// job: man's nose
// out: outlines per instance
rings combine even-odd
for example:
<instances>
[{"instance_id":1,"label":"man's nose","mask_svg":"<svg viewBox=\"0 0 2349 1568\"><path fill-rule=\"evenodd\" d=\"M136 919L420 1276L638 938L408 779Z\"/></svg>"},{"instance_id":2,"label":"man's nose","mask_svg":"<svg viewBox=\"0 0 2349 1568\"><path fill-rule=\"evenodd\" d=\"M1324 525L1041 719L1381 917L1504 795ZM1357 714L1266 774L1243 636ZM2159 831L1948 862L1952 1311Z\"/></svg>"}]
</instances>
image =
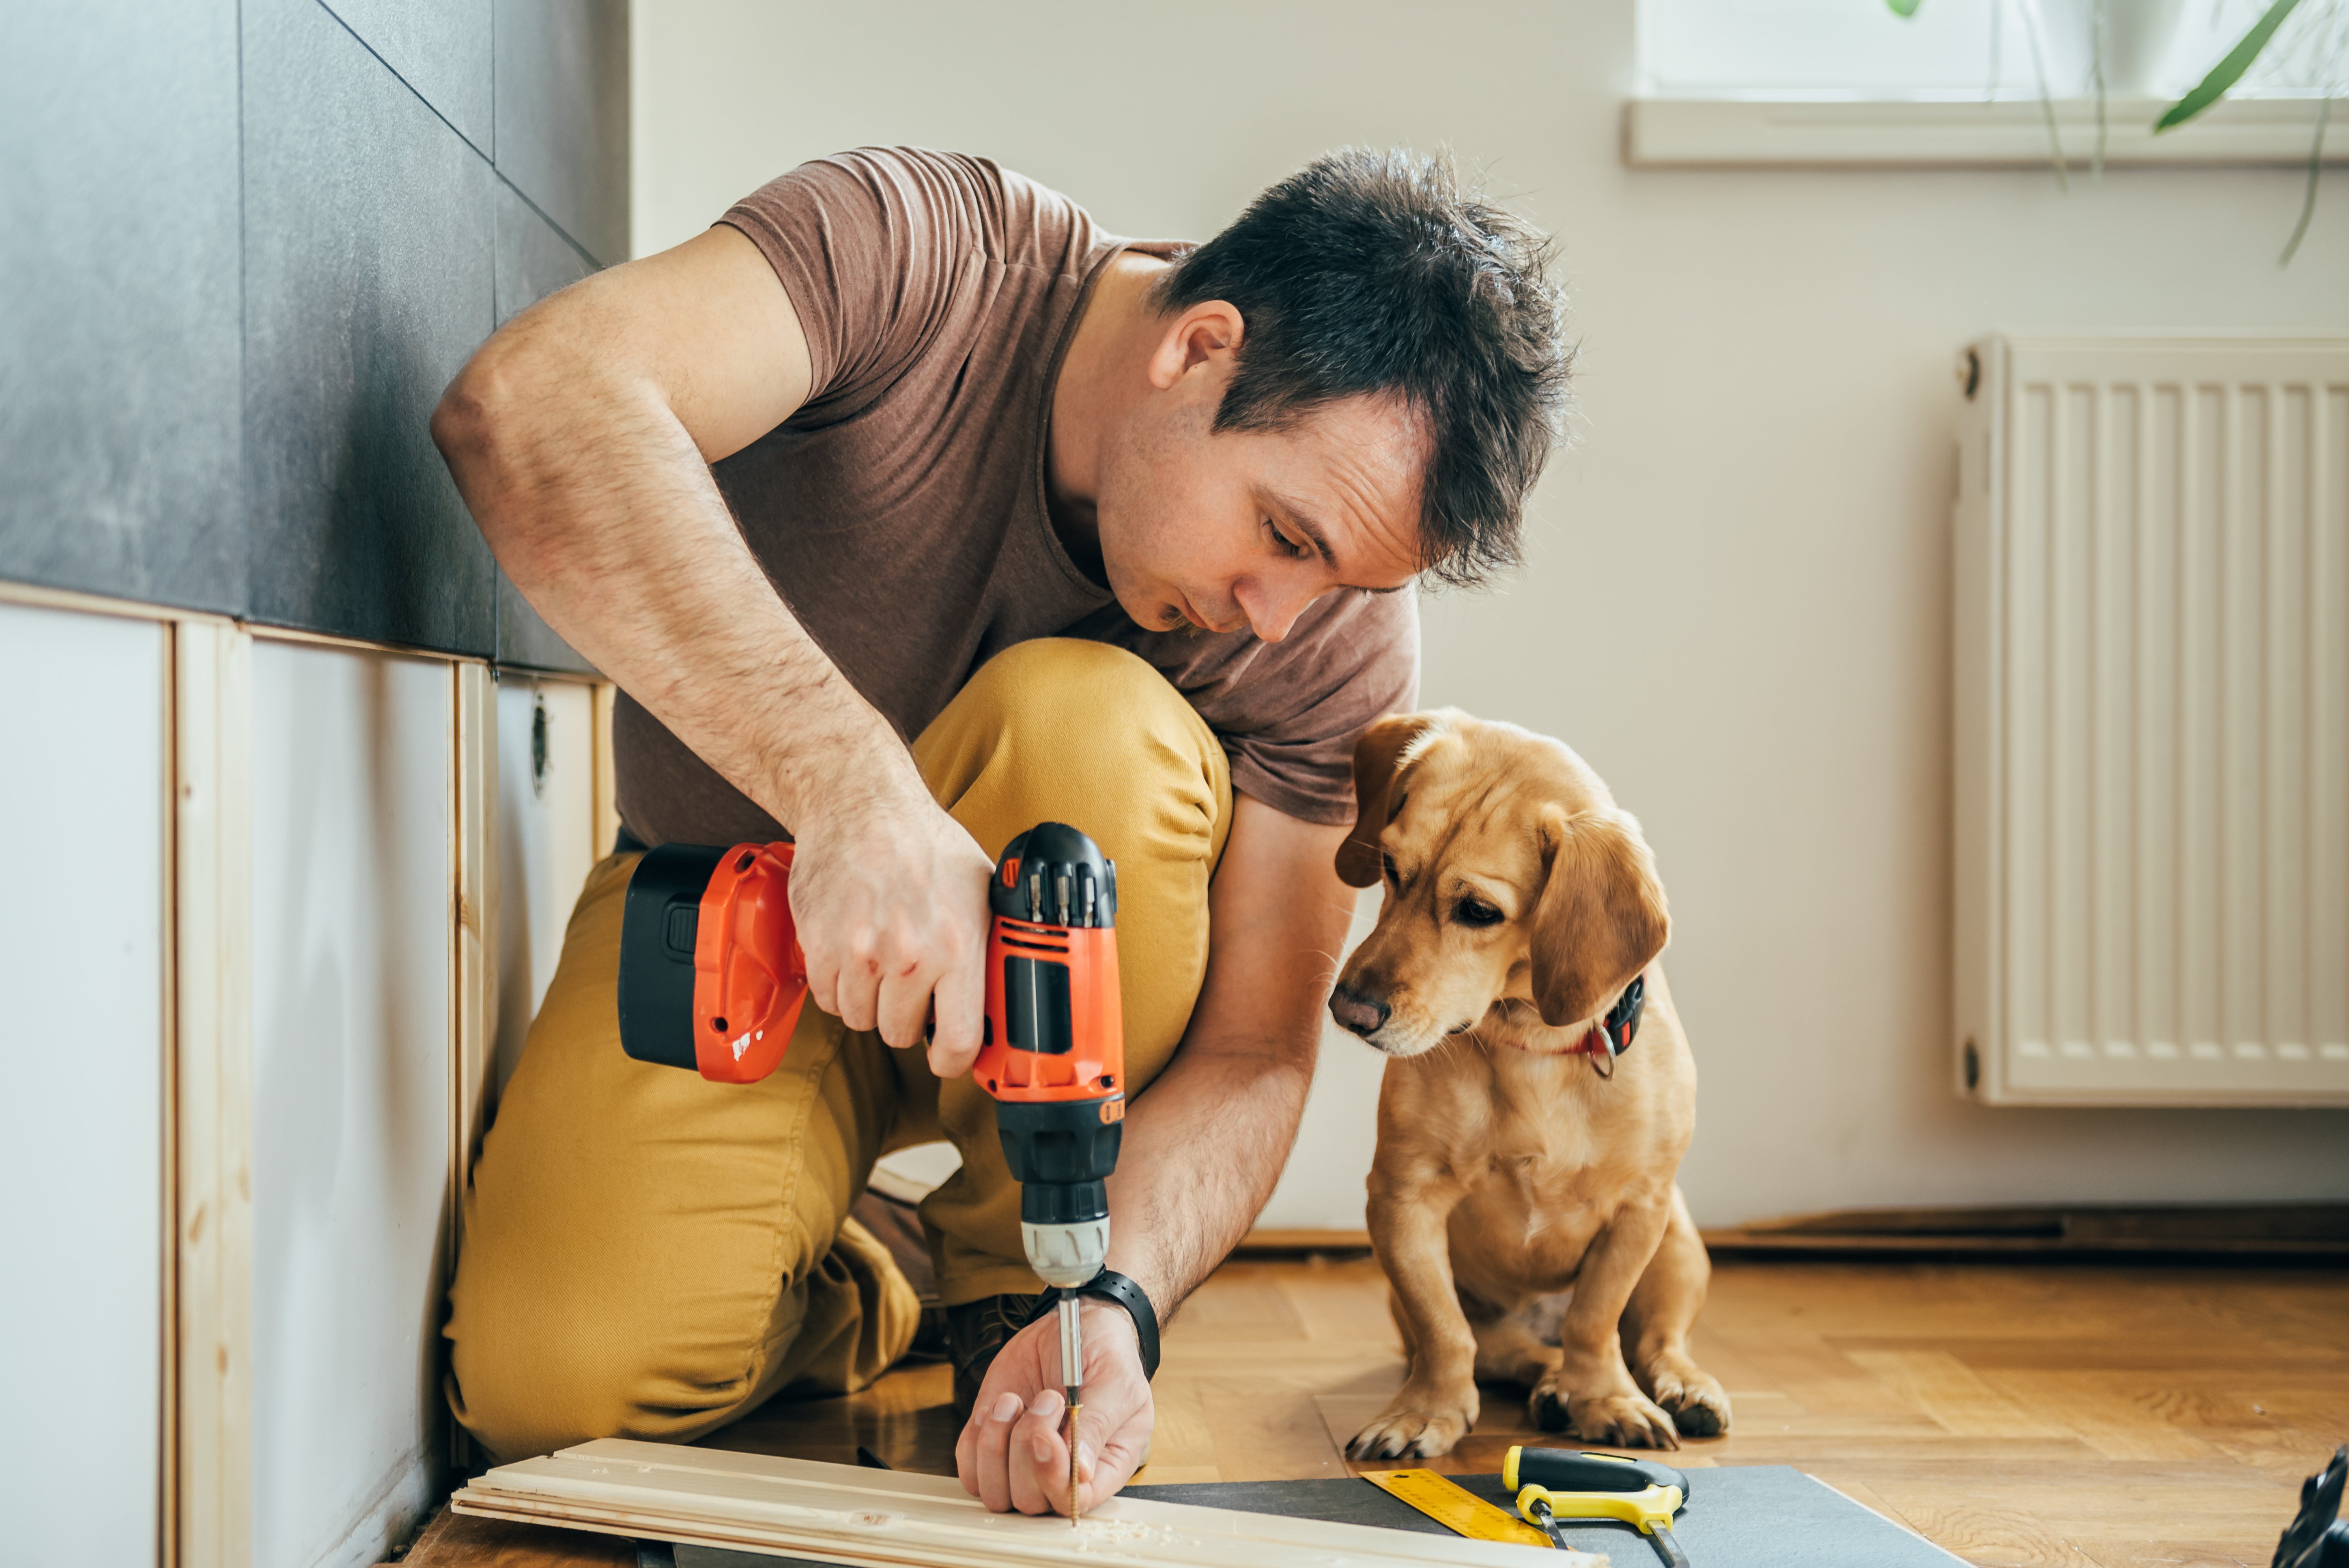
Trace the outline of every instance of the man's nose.
<instances>
[{"instance_id":1,"label":"man's nose","mask_svg":"<svg viewBox=\"0 0 2349 1568\"><path fill-rule=\"evenodd\" d=\"M1328 1008L1340 1026L1365 1038L1376 1034L1384 1025L1391 1014L1390 1005L1342 984L1333 989Z\"/></svg>"},{"instance_id":2,"label":"man's nose","mask_svg":"<svg viewBox=\"0 0 2349 1568\"><path fill-rule=\"evenodd\" d=\"M1259 640L1269 643L1284 639L1306 606L1311 603L1316 594L1310 583L1265 583L1259 580L1246 580L1235 585L1234 596L1247 619L1251 630Z\"/></svg>"}]
</instances>

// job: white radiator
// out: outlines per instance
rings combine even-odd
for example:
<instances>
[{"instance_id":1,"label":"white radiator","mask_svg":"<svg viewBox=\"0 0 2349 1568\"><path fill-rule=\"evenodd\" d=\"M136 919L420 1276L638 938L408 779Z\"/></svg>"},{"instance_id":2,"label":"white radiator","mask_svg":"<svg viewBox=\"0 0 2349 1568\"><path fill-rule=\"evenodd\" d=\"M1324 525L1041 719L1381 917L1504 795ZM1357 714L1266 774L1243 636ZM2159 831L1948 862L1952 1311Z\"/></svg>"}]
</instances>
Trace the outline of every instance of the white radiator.
<instances>
[{"instance_id":1,"label":"white radiator","mask_svg":"<svg viewBox=\"0 0 2349 1568\"><path fill-rule=\"evenodd\" d=\"M1954 1040L1961 1087L1991 1103L2216 1105L2349 1104L2349 339L1992 339L1973 347L1955 515Z\"/></svg>"}]
</instances>

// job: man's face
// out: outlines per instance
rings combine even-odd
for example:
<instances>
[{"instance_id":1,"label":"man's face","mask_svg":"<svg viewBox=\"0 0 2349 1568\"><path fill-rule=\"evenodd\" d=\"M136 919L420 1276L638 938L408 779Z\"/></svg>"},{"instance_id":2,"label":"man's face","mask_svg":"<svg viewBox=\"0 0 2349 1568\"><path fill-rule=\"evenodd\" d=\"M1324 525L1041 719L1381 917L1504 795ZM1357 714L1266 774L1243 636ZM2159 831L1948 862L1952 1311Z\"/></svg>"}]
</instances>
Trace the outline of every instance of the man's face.
<instances>
[{"instance_id":1,"label":"man's face","mask_svg":"<svg viewBox=\"0 0 2349 1568\"><path fill-rule=\"evenodd\" d=\"M1339 587L1389 589L1407 584L1419 569L1420 490L1426 449L1423 427L1397 399L1361 397L1319 407L1280 430L1214 432L1212 423L1226 376L1192 376L1151 399L1106 442L1097 511L1100 547L1112 590L1136 624L1158 631L1191 625L1219 633L1247 629L1265 641L1280 641L1310 601Z\"/></svg>"}]
</instances>

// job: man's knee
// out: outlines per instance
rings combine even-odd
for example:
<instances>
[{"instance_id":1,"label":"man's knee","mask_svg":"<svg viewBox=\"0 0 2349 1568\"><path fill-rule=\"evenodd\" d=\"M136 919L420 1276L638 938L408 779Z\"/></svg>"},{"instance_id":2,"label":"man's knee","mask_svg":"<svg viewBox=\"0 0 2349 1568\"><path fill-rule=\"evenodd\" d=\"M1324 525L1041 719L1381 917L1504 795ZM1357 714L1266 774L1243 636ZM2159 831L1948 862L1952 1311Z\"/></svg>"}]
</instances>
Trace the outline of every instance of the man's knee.
<instances>
[{"instance_id":1,"label":"man's knee","mask_svg":"<svg viewBox=\"0 0 2349 1568\"><path fill-rule=\"evenodd\" d=\"M1120 798L1158 801L1210 832L1228 812L1227 767L1216 735L1183 696L1152 665L1124 649L1085 640L1051 637L1019 644L991 659L969 681L924 742L941 767L924 766L948 799L957 795L982 771L1009 777L1038 794L1090 802Z\"/></svg>"},{"instance_id":2,"label":"man's knee","mask_svg":"<svg viewBox=\"0 0 2349 1568\"><path fill-rule=\"evenodd\" d=\"M684 1442L724 1424L762 1396L766 1372L779 1354L787 1353L804 1315L806 1291L789 1287L766 1309L720 1315L698 1313L643 1278L616 1280L603 1299L564 1299L534 1290L467 1291L461 1274L450 1326L450 1403L462 1424L505 1462L604 1437Z\"/></svg>"},{"instance_id":3,"label":"man's knee","mask_svg":"<svg viewBox=\"0 0 2349 1568\"><path fill-rule=\"evenodd\" d=\"M1213 738L1204 721L1156 668L1132 652L1106 644L1071 638L1045 638L1019 644L992 658L977 672L956 700L976 703L994 724L1036 744L1049 745L1108 720L1175 737Z\"/></svg>"}]
</instances>

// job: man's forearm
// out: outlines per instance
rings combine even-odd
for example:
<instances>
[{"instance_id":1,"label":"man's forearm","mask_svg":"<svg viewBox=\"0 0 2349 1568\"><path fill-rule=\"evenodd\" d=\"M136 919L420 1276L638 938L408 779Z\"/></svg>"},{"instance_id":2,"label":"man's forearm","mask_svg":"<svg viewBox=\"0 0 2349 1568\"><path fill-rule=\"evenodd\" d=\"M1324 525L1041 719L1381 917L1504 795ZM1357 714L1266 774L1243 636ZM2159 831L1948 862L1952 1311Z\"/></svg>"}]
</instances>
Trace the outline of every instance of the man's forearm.
<instances>
[{"instance_id":1,"label":"man's forearm","mask_svg":"<svg viewBox=\"0 0 2349 1568\"><path fill-rule=\"evenodd\" d=\"M781 822L799 842L790 890L813 1004L856 1029L877 1028L892 1045L913 1046L935 1011L930 1062L944 1076L966 1070L980 1040L988 857L931 799L903 742L797 622L745 544L708 467L781 425L809 395L811 373L804 337L780 282L749 239L722 225L673 250L585 280L519 316L486 343L443 397L431 429L499 562L550 624L722 776Z\"/></svg>"},{"instance_id":2,"label":"man's forearm","mask_svg":"<svg viewBox=\"0 0 2349 1568\"><path fill-rule=\"evenodd\" d=\"M816 768L832 759L856 758L864 780L902 751L885 722L858 696L794 619L749 552L693 440L653 387L597 372L558 353L532 365L460 378L434 424L460 490L507 573L554 630L733 783L788 826L798 820Z\"/></svg>"},{"instance_id":3,"label":"man's forearm","mask_svg":"<svg viewBox=\"0 0 2349 1568\"><path fill-rule=\"evenodd\" d=\"M1232 830L1211 888L1209 968L1184 1038L1166 1068L1133 1101L1111 1193L1112 1229L1109 1266L1142 1283L1162 1316L1169 1316L1244 1236L1273 1190L1290 1150L1314 1071L1326 999L1351 916L1355 894L1334 875L1333 856L1345 829L1304 823L1244 794L1237 794Z\"/></svg>"}]
</instances>

